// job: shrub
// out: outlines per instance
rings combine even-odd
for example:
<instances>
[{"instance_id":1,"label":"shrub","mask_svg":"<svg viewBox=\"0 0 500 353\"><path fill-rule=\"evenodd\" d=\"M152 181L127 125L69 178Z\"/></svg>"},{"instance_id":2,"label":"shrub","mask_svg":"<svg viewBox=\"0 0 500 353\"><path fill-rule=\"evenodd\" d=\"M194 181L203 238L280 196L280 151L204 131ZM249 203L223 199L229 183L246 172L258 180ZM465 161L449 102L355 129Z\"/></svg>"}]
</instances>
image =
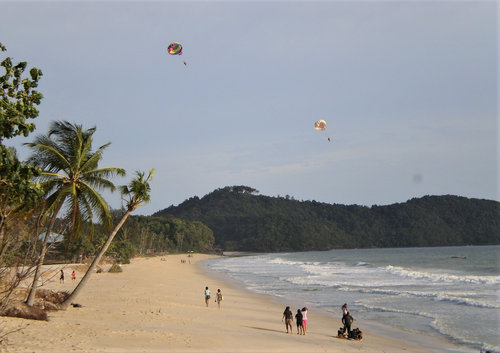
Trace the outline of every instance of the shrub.
<instances>
[{"instance_id":1,"label":"shrub","mask_svg":"<svg viewBox=\"0 0 500 353\"><path fill-rule=\"evenodd\" d=\"M123 272L123 271L120 265L116 263L114 263L109 270L110 273L116 273Z\"/></svg>"}]
</instances>

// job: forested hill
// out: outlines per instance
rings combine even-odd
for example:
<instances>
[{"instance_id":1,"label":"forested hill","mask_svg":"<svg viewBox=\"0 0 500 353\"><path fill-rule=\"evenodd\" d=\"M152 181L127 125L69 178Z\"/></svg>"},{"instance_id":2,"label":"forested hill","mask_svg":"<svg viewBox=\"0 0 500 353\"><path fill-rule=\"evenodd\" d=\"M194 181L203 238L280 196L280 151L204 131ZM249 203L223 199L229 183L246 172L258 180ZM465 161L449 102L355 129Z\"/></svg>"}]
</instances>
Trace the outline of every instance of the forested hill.
<instances>
[{"instance_id":1,"label":"forested hill","mask_svg":"<svg viewBox=\"0 0 500 353\"><path fill-rule=\"evenodd\" d=\"M214 232L216 246L228 250L274 252L285 251L324 250L336 248L403 247L500 244L500 203L496 201L475 199L455 196L428 196L412 199L404 203L371 207L320 203L315 201L299 201L285 197L272 197L259 195L257 190L244 186L234 186L218 189L202 198L194 197L177 206L171 206L154 214L153 216L173 217L202 222Z\"/></svg>"}]
</instances>

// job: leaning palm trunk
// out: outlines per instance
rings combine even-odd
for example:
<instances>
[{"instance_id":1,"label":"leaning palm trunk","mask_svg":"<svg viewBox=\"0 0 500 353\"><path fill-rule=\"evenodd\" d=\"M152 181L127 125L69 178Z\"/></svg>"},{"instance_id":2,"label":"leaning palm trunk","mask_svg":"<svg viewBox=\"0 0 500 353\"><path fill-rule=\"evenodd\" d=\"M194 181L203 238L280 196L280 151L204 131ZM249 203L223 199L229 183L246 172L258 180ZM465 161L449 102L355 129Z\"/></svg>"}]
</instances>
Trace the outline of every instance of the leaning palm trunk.
<instances>
[{"instance_id":1,"label":"leaning palm trunk","mask_svg":"<svg viewBox=\"0 0 500 353\"><path fill-rule=\"evenodd\" d=\"M137 177L131 181L131 183L127 186L122 186L121 189L122 196L128 196L129 198L127 205L126 212L110 234L106 242L101 249L99 253L93 261L82 279L78 285L68 298L64 302L59 305L60 309L65 310L75 299L89 279L100 260L107 250L115 236L131 213L136 209L144 202L149 202L150 198L150 187L149 182L151 179L154 172L154 169L152 169L146 179L144 173L137 172Z\"/></svg>"},{"instance_id":2,"label":"leaning palm trunk","mask_svg":"<svg viewBox=\"0 0 500 353\"><path fill-rule=\"evenodd\" d=\"M46 231L42 246L41 254L40 255L36 267L32 284L26 303L29 306L33 306L36 295L36 293L38 286L38 282L42 269L42 265L44 264L44 260L48 249L48 241L54 225L60 206L52 217L50 221L49 225Z\"/></svg>"},{"instance_id":3,"label":"leaning palm trunk","mask_svg":"<svg viewBox=\"0 0 500 353\"><path fill-rule=\"evenodd\" d=\"M91 274L92 274L110 245L115 236L133 210L127 210L123 217L110 234L107 240L93 261L83 277L76 287L70 295L64 302L59 305L59 309L66 310L69 306L75 299L81 291L90 278Z\"/></svg>"}]
</instances>

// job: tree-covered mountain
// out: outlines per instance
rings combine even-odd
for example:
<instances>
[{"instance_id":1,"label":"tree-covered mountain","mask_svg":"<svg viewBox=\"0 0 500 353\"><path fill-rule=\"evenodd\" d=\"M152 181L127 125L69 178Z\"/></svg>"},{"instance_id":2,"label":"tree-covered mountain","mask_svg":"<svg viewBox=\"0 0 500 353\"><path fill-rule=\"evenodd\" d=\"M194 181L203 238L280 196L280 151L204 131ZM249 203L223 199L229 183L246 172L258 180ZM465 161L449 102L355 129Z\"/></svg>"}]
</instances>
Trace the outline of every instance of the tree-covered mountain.
<instances>
[{"instance_id":1,"label":"tree-covered mountain","mask_svg":"<svg viewBox=\"0 0 500 353\"><path fill-rule=\"evenodd\" d=\"M273 252L286 251L325 250L335 248L408 247L500 244L500 203L496 201L466 198L457 196L428 196L412 199L406 202L384 206L367 206L330 204L313 201L298 201L288 197L274 197L259 195L257 190L246 186L233 186L215 190L202 198L194 197L189 199L177 206L171 206L154 214L157 217L174 217L194 221L199 221L208 226L214 233L216 246L228 250Z\"/></svg>"}]
</instances>

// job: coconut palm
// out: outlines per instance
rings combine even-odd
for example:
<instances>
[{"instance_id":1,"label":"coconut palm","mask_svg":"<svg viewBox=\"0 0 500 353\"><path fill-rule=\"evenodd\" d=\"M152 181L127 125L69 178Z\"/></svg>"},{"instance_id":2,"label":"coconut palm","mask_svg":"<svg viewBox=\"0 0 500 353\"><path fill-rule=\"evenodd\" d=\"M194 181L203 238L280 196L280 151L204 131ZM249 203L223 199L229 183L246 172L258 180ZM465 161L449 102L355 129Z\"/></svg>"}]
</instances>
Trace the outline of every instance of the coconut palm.
<instances>
[{"instance_id":1,"label":"coconut palm","mask_svg":"<svg viewBox=\"0 0 500 353\"><path fill-rule=\"evenodd\" d=\"M47 243L55 221L61 210L64 214L63 218L69 222L68 244L75 237L80 235L81 228L84 223L90 224L90 236L93 236L94 217L100 223L111 228L111 216L108 204L98 191L105 190L115 191L115 185L108 179L117 175L124 176L126 172L120 168L97 168L104 151L111 144L108 143L100 147L93 153L92 148L92 136L96 129L95 127L85 130L79 125L72 124L66 121L56 121L51 124L48 134L37 136L33 142L25 144L35 151L28 161L42 169L41 181L45 192L45 214L49 219L47 228L29 296L26 303L33 306L41 265L43 264L47 249Z\"/></svg>"},{"instance_id":2,"label":"coconut palm","mask_svg":"<svg viewBox=\"0 0 500 353\"><path fill-rule=\"evenodd\" d=\"M127 185L120 187L122 197L126 202L126 210L119 223L114 228L109 235L108 238L93 261L83 277L77 286L68 298L64 302L59 305L60 309L65 310L75 299L89 279L101 259L109 247L112 241L131 213L141 205L150 201L150 182L155 171L153 168L146 178L144 172L136 172L136 177Z\"/></svg>"}]
</instances>

